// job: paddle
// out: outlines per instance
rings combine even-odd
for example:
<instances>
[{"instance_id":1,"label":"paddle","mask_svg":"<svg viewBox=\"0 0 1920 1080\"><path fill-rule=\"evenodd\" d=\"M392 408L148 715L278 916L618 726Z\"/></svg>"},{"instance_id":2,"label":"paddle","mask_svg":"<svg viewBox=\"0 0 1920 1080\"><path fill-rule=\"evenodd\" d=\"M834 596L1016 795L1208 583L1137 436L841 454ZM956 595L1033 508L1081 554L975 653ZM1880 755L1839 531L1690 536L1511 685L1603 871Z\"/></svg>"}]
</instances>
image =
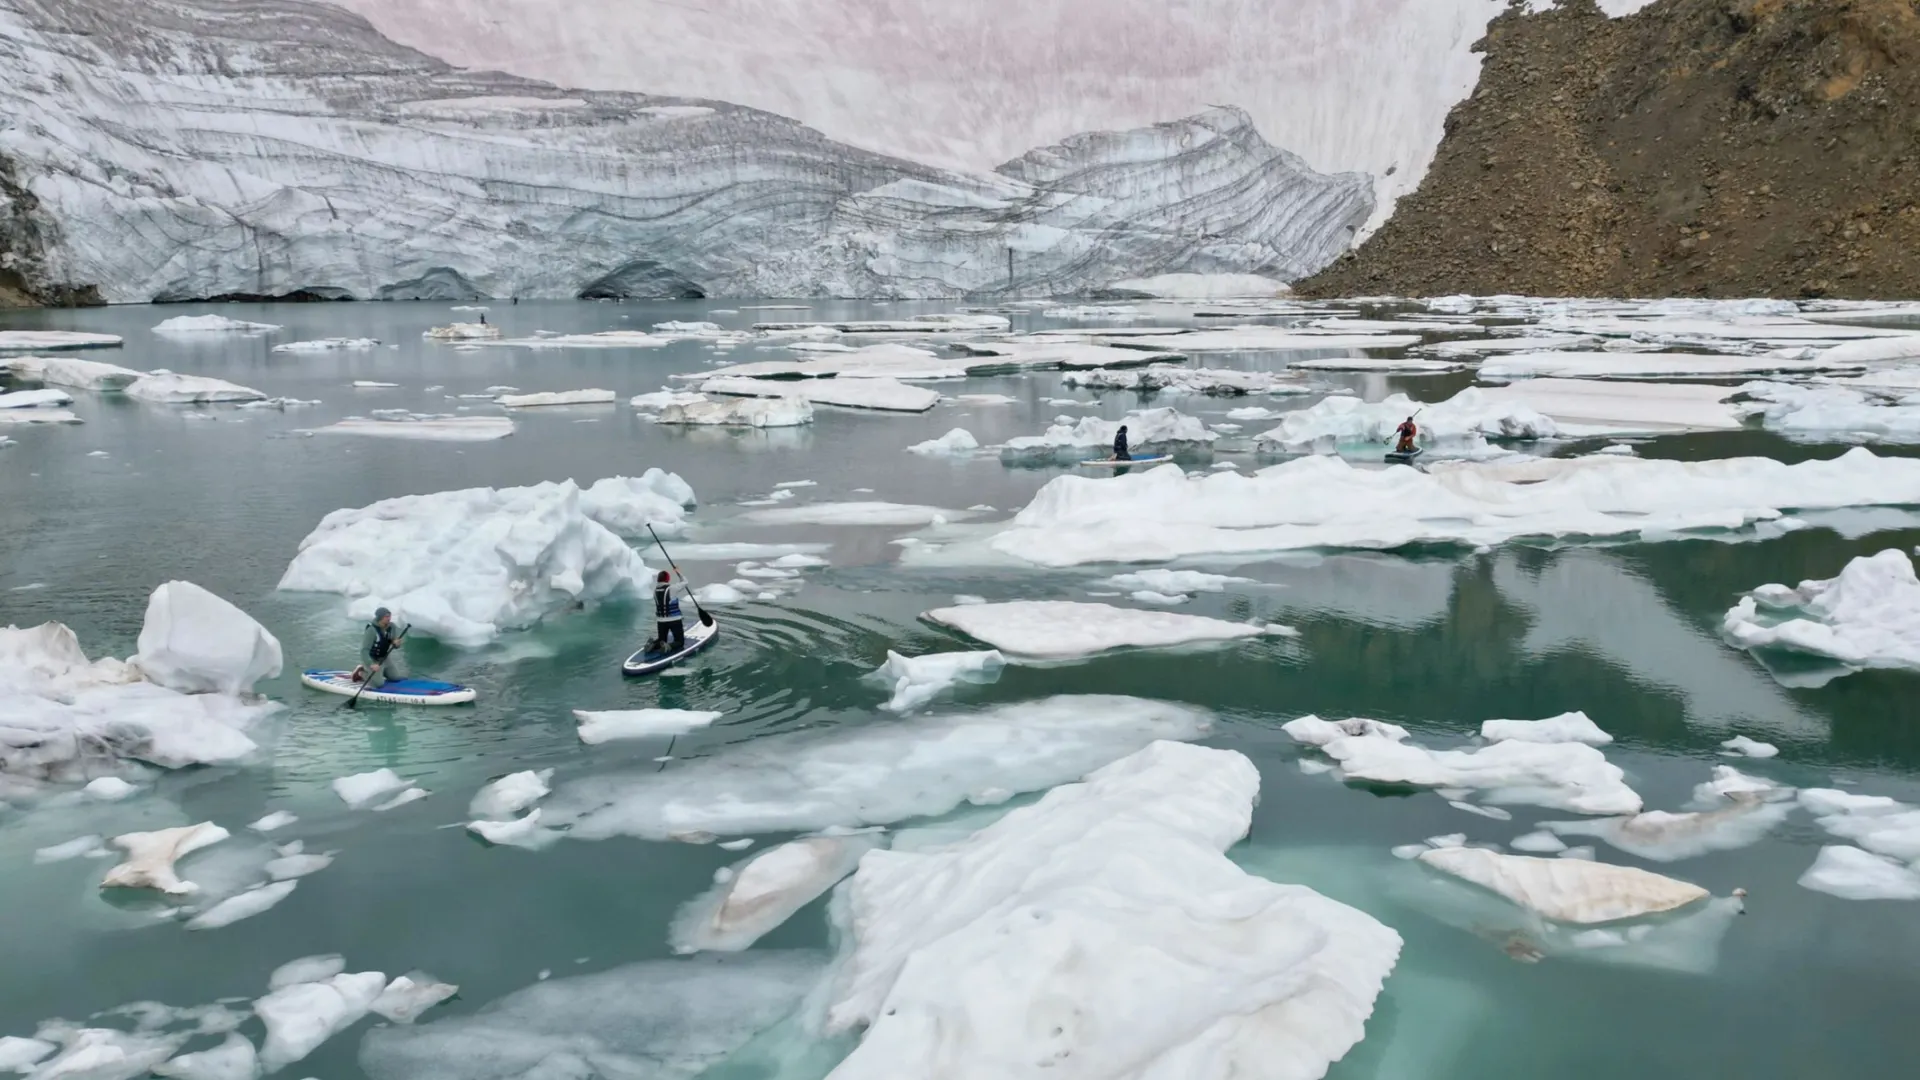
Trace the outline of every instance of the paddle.
<instances>
[{"instance_id":1,"label":"paddle","mask_svg":"<svg viewBox=\"0 0 1920 1080\"><path fill-rule=\"evenodd\" d=\"M693 605L702 625L709 627L714 626L714 620L710 613L700 606L686 577L677 565L649 523L647 527L649 532L674 572L680 579L682 586L686 591L689 600Z\"/></svg>"},{"instance_id":2,"label":"paddle","mask_svg":"<svg viewBox=\"0 0 1920 1080\"><path fill-rule=\"evenodd\" d=\"M344 707L348 709L357 709L357 702L359 697L370 684L373 677L383 669L386 657L383 657L379 662L375 664L354 694L346 703ZM399 643L410 630L411 627L409 623L394 639L394 647L397 648Z\"/></svg>"}]
</instances>

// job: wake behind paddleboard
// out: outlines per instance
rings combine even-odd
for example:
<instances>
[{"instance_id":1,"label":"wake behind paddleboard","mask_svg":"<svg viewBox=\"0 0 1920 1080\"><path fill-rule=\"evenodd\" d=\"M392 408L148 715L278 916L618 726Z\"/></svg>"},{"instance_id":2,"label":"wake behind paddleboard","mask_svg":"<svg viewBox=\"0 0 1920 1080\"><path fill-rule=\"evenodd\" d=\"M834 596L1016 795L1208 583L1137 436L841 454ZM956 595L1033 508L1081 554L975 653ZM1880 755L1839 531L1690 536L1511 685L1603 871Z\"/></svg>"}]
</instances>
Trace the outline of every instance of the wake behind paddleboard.
<instances>
[{"instance_id":1,"label":"wake behind paddleboard","mask_svg":"<svg viewBox=\"0 0 1920 1080\"><path fill-rule=\"evenodd\" d=\"M359 700L395 704L432 705L454 705L475 701L476 692L472 687L426 679L409 678L388 680L381 688L361 690L362 684L352 680L352 670L314 670L302 671L301 682L310 688L349 697L359 692Z\"/></svg>"},{"instance_id":2,"label":"wake behind paddleboard","mask_svg":"<svg viewBox=\"0 0 1920 1080\"><path fill-rule=\"evenodd\" d=\"M717 637L717 621L710 625L696 620L687 630L684 648L670 653L643 649L630 655L622 664L622 674L629 676L642 676L656 673L681 661L711 644Z\"/></svg>"},{"instance_id":3,"label":"wake behind paddleboard","mask_svg":"<svg viewBox=\"0 0 1920 1080\"><path fill-rule=\"evenodd\" d=\"M1079 463L1081 467L1107 467L1112 468L1168 462L1172 460L1171 455L1136 456L1129 459L1100 459L1084 460Z\"/></svg>"}]
</instances>

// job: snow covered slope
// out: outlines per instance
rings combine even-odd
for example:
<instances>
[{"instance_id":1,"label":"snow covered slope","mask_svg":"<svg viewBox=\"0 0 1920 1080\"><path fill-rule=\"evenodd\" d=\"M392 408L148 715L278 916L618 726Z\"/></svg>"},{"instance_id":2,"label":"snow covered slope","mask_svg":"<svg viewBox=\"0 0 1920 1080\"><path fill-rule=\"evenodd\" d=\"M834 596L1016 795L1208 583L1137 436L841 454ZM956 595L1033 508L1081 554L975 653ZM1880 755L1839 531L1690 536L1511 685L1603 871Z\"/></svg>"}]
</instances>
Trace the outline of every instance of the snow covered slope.
<instances>
[{"instance_id":1,"label":"snow covered slope","mask_svg":"<svg viewBox=\"0 0 1920 1080\"><path fill-rule=\"evenodd\" d=\"M1217 104L1242 107L1267 139L1300 155L1317 170L1370 173L1378 206L1365 230L1384 220L1395 199L1416 187L1434 155L1448 110L1473 89L1482 60L1469 50L1506 0L1013 0L841 0L620 0L337 0L398 40L460 64L588 87L717 98L796 118L832 138L862 148L956 170L986 171L1032 148L1083 132L1134 128L1182 117Z\"/></svg>"},{"instance_id":2,"label":"snow covered slope","mask_svg":"<svg viewBox=\"0 0 1920 1080\"><path fill-rule=\"evenodd\" d=\"M1163 26L1081 37L1025 19L975 21L978 5L900 8L921 44L966 38L940 32L950 18L1024 40L1023 63L1084 47L1100 56L1035 104L1018 78L983 100L949 76L971 66L972 44L940 62L936 87L841 79L819 56L887 56L904 71L915 65L898 28L840 42L849 11L789 38L799 5L710 3L697 18L726 41L712 50L679 28L695 14L663 4L621 4L592 19L589 5L499 4L488 10L531 21L494 26L452 4L397 4L415 41L470 63L479 40L525 55L552 55L551 74L610 86L645 70L650 90L681 95L718 89L781 107L781 96L750 91L787 82L841 101L868 131L945 133L982 143L974 167L1019 154L997 171L951 172L839 143L798 122L725 101L572 91L493 71L462 70L389 41L348 10L305 0L0 0L0 161L37 200L42 285L91 284L110 302L297 293L365 298L699 294L952 296L1006 290L1010 251L1016 292L1068 293L1142 275L1188 272L1298 277L1337 256L1376 206L1368 176L1321 174L1264 139L1248 111L1206 104L1253 100L1222 85L1151 99L1152 108L1067 113L1041 124L1047 101L1076 102L1123 65L1178 72L1231 28L1236 72L1315 55L1302 41L1349 39L1373 84L1396 87L1403 102L1464 90L1472 59L1442 43L1476 38L1491 0L1377 0L1334 15L1331 0L1316 0L1287 15L1195 20L1185 35ZM1312 106L1326 93L1288 98L1287 110L1356 144L1432 144L1443 102L1416 120L1383 102L1326 122ZM965 124L972 108L1010 128L990 140ZM1295 90L1322 78L1316 59L1281 81ZM1360 16L1378 7L1406 13L1386 28ZM1420 128L1419 140L1379 132L1379 123ZM759 52L777 43L787 68Z\"/></svg>"}]
</instances>

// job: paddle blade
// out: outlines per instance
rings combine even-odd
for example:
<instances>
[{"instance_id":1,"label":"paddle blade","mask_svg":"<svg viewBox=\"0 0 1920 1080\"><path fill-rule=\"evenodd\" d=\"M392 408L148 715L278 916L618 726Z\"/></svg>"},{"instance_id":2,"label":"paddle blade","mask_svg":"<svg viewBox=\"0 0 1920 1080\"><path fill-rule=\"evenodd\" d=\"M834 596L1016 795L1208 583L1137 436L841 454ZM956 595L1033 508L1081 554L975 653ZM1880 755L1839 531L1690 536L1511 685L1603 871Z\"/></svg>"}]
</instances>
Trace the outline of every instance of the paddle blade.
<instances>
[{"instance_id":1,"label":"paddle blade","mask_svg":"<svg viewBox=\"0 0 1920 1080\"><path fill-rule=\"evenodd\" d=\"M703 626L710 627L714 625L714 620L711 614L703 608L698 610L699 620Z\"/></svg>"}]
</instances>

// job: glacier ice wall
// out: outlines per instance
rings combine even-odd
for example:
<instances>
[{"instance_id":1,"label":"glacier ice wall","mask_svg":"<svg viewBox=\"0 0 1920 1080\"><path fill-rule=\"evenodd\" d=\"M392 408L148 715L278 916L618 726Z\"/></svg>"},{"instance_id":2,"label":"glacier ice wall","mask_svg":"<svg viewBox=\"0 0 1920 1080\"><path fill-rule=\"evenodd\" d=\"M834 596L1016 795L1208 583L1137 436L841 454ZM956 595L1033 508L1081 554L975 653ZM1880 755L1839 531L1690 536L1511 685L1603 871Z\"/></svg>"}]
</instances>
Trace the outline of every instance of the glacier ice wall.
<instances>
[{"instance_id":1,"label":"glacier ice wall","mask_svg":"<svg viewBox=\"0 0 1920 1080\"><path fill-rule=\"evenodd\" d=\"M684 94L726 100L793 117L848 145L956 170L984 171L1029 149L1087 131L1132 129L1229 103L1245 110L1261 133L1322 171L1364 171L1374 180L1377 208L1363 232L1383 221L1396 198L1415 189L1433 159L1448 111L1473 90L1481 58L1470 50L1505 0L913 0L334 0L364 15L386 34L453 62L598 89ZM1645 0L1606 0L1610 8Z\"/></svg>"},{"instance_id":2,"label":"glacier ice wall","mask_svg":"<svg viewBox=\"0 0 1920 1080\"><path fill-rule=\"evenodd\" d=\"M345 9L303 0L0 0L0 157L37 203L45 273L55 281L95 285L110 302L298 294L368 298L614 295L956 295L1070 293L1153 272L1243 272L1290 278L1312 271L1344 250L1375 205L1367 176L1322 174L1263 139L1246 112L1226 107L1134 130L1073 136L980 173L943 169L846 145L796 121L725 101L560 89L511 74L460 69L394 42Z\"/></svg>"}]
</instances>

